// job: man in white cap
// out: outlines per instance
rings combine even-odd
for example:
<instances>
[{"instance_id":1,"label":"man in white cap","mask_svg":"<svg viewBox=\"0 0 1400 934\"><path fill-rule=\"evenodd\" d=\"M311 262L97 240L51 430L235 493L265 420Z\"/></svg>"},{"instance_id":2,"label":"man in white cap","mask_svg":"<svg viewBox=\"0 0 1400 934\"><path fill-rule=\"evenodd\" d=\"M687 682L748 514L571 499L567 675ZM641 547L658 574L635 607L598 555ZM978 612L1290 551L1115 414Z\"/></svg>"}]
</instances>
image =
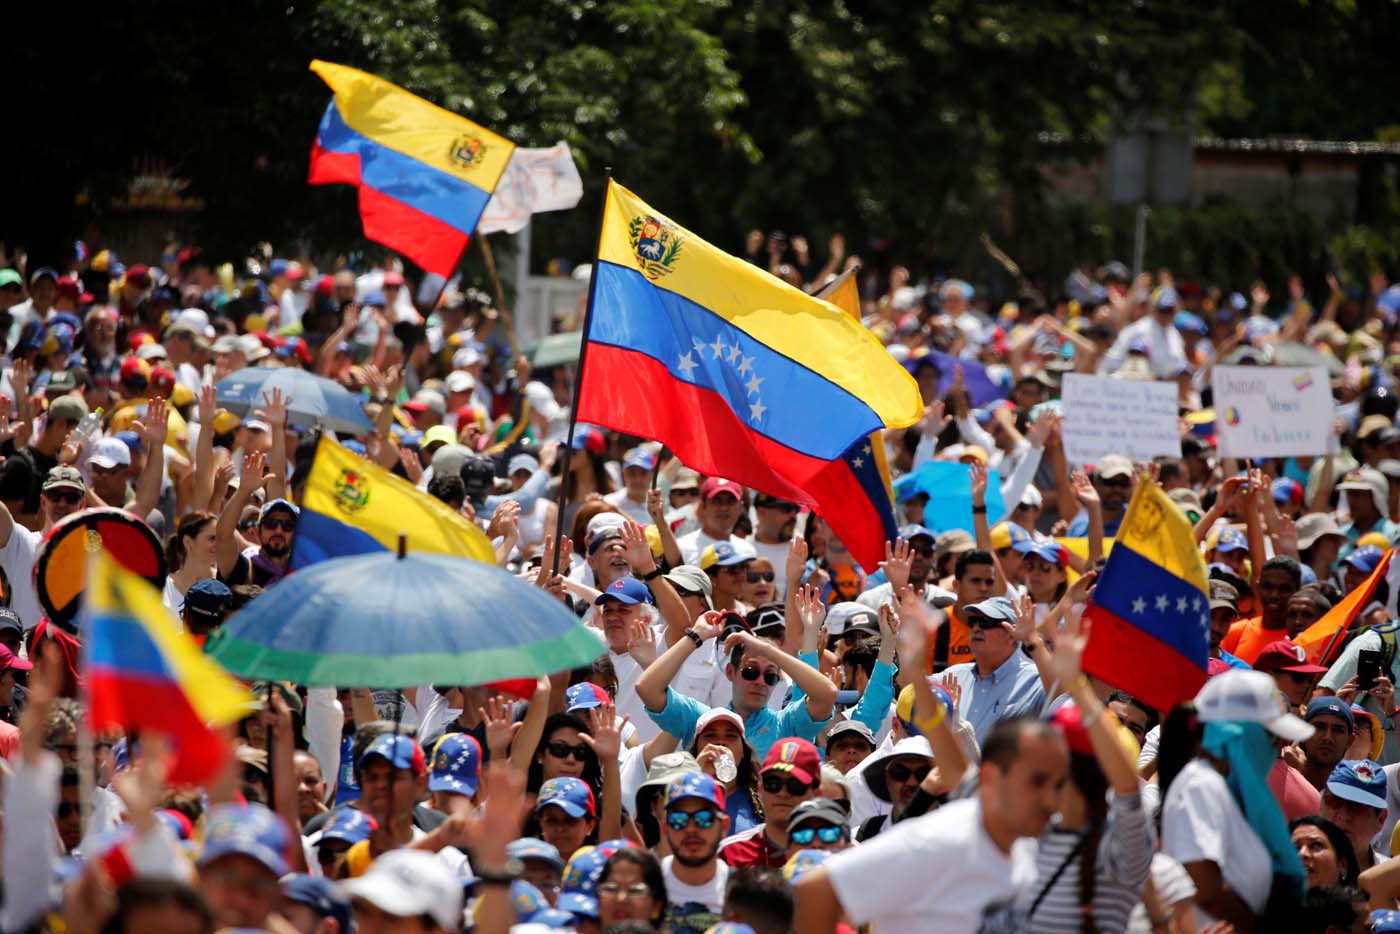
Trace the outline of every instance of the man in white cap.
<instances>
[{"instance_id":1,"label":"man in white cap","mask_svg":"<svg viewBox=\"0 0 1400 934\"><path fill-rule=\"evenodd\" d=\"M1389 484L1384 474L1372 467L1360 467L1346 473L1337 488L1345 498L1350 519L1347 523L1341 526L1341 532L1348 539L1341 552L1342 559L1353 549L1360 536L1372 532L1378 532L1393 542L1400 533L1400 529L1388 516L1388 500Z\"/></svg>"},{"instance_id":2,"label":"man in white cap","mask_svg":"<svg viewBox=\"0 0 1400 934\"><path fill-rule=\"evenodd\" d=\"M361 934L385 934L408 929L403 926L404 919L416 919L424 934L452 934L462 927L463 893L462 884L436 856L428 851L400 848L389 852L375 860L364 875L341 883L342 891L352 899L357 931Z\"/></svg>"}]
</instances>

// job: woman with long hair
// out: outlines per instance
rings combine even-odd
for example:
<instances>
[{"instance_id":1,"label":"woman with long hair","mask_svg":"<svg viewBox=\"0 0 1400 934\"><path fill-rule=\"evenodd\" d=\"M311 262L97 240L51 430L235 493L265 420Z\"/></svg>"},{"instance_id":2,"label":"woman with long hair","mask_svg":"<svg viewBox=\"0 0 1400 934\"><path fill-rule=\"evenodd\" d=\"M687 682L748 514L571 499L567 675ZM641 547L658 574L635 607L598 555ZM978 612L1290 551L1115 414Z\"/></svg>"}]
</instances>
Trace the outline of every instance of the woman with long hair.
<instances>
[{"instance_id":1,"label":"woman with long hair","mask_svg":"<svg viewBox=\"0 0 1400 934\"><path fill-rule=\"evenodd\" d=\"M163 590L162 602L178 615L183 604L185 592L198 580L217 577L217 539L216 532L217 516L209 512L193 511L179 518L175 530L168 538L165 549L168 574Z\"/></svg>"},{"instance_id":2,"label":"woman with long hair","mask_svg":"<svg viewBox=\"0 0 1400 934\"><path fill-rule=\"evenodd\" d=\"M1114 715L1099 701L1082 670L1081 659L1088 640L1088 625L1070 620L1052 659L1058 683L1068 685L1071 704L1063 705L1051 718L1071 750L1070 781L1063 786L1058 817L1041 833L1037 854L1037 881L1025 890L1017 912L1024 912L1022 930L1044 934L1087 934L1123 930L1148 878L1154 849L1149 818L1142 800L1130 736Z\"/></svg>"},{"instance_id":3,"label":"woman with long hair","mask_svg":"<svg viewBox=\"0 0 1400 934\"><path fill-rule=\"evenodd\" d=\"M614 851L605 864L596 889L598 903L599 925L606 931L611 925L629 921L646 923L653 930L660 930L659 926L667 904L667 892L661 864L653 854L640 848L630 847Z\"/></svg>"},{"instance_id":4,"label":"woman with long hair","mask_svg":"<svg viewBox=\"0 0 1400 934\"><path fill-rule=\"evenodd\" d=\"M1316 814L1295 818L1289 825L1290 834L1306 874L1306 884L1309 889L1326 885L1356 885L1360 874L1359 866L1352 845L1344 832L1333 822Z\"/></svg>"},{"instance_id":5,"label":"woman with long hair","mask_svg":"<svg viewBox=\"0 0 1400 934\"><path fill-rule=\"evenodd\" d=\"M573 447L570 455L565 504L565 526L571 525L575 514L579 508L592 494L605 495L616 491L617 486L607 468L607 438L601 430L592 426L580 425L575 428Z\"/></svg>"},{"instance_id":6,"label":"woman with long hair","mask_svg":"<svg viewBox=\"0 0 1400 934\"><path fill-rule=\"evenodd\" d=\"M619 767L621 732L611 703L588 709L588 720L571 713L552 714L546 720L528 770L526 782L528 792L538 793L545 782L561 777L581 780L590 790L593 802L598 802L597 822L583 842L588 843L620 836L621 816L621 797ZM533 816L526 828L526 836L539 836L538 818Z\"/></svg>"},{"instance_id":7,"label":"woman with long hair","mask_svg":"<svg viewBox=\"0 0 1400 934\"><path fill-rule=\"evenodd\" d=\"M764 817L758 789L759 781L759 763L751 746L747 742L742 718L727 708L713 708L697 721L695 737L689 750L696 758L701 770L712 776L724 786L726 811L730 819L729 834L739 833L763 823ZM733 761L734 775L720 774L720 760L727 755Z\"/></svg>"}]
</instances>

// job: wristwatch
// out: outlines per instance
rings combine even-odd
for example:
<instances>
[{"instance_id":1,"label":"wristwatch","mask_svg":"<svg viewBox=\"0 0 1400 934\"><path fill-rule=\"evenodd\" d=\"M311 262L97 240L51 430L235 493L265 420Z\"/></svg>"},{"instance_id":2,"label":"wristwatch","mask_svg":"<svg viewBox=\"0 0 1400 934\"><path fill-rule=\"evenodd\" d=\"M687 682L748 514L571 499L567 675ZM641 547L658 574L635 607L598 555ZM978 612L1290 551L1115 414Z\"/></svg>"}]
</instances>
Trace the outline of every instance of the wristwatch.
<instances>
[{"instance_id":1,"label":"wristwatch","mask_svg":"<svg viewBox=\"0 0 1400 934\"><path fill-rule=\"evenodd\" d=\"M502 869L498 870L487 869L479 866L473 866L472 869L477 882L483 885L508 886L523 875L524 864L518 859L511 858L506 861Z\"/></svg>"},{"instance_id":2,"label":"wristwatch","mask_svg":"<svg viewBox=\"0 0 1400 934\"><path fill-rule=\"evenodd\" d=\"M696 629L692 627L683 630L683 635L691 639L697 649L702 645L704 641Z\"/></svg>"},{"instance_id":3,"label":"wristwatch","mask_svg":"<svg viewBox=\"0 0 1400 934\"><path fill-rule=\"evenodd\" d=\"M662 568L658 564L650 572L640 575L640 580L644 582L648 582L655 579L663 574Z\"/></svg>"}]
</instances>

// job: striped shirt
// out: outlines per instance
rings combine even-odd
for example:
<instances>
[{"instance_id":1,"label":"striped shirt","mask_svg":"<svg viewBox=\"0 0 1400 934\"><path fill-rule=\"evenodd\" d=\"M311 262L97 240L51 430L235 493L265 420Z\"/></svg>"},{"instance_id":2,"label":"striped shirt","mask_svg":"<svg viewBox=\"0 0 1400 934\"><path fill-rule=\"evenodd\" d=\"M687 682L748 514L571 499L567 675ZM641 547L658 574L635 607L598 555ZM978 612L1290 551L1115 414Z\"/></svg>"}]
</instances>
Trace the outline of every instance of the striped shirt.
<instances>
[{"instance_id":1,"label":"striped shirt","mask_svg":"<svg viewBox=\"0 0 1400 934\"><path fill-rule=\"evenodd\" d=\"M1100 932L1124 931L1133 908L1138 904L1149 872L1155 847L1152 830L1140 794L1122 796L1110 795L1106 830L1100 839L1095 867L1094 899L1092 905L1094 929ZM1074 852L1082 834L1052 825L1039 838L1036 882L1022 891L1020 909L1028 913L1035 899L1041 899L1033 915L1025 919L1021 929L1029 934L1080 934L1084 915L1080 900L1080 871L1083 852ZM1063 870L1042 897L1042 892L1061 866Z\"/></svg>"}]
</instances>

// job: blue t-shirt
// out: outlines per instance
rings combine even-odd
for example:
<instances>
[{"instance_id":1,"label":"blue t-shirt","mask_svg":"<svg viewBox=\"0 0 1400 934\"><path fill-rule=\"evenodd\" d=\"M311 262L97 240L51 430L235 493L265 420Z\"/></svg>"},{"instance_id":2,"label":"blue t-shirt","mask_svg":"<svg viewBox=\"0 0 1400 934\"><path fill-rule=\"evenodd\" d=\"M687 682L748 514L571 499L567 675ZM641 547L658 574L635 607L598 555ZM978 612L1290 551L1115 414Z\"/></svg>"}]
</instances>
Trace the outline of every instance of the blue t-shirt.
<instances>
[{"instance_id":1,"label":"blue t-shirt","mask_svg":"<svg viewBox=\"0 0 1400 934\"><path fill-rule=\"evenodd\" d=\"M729 835L745 832L763 822L756 817L748 791L743 788L736 788L735 792L726 798L726 812L730 820Z\"/></svg>"},{"instance_id":2,"label":"blue t-shirt","mask_svg":"<svg viewBox=\"0 0 1400 934\"><path fill-rule=\"evenodd\" d=\"M359 800L361 796L361 789L355 779L353 764L353 736L342 736L334 806L339 807L353 801Z\"/></svg>"}]
</instances>

